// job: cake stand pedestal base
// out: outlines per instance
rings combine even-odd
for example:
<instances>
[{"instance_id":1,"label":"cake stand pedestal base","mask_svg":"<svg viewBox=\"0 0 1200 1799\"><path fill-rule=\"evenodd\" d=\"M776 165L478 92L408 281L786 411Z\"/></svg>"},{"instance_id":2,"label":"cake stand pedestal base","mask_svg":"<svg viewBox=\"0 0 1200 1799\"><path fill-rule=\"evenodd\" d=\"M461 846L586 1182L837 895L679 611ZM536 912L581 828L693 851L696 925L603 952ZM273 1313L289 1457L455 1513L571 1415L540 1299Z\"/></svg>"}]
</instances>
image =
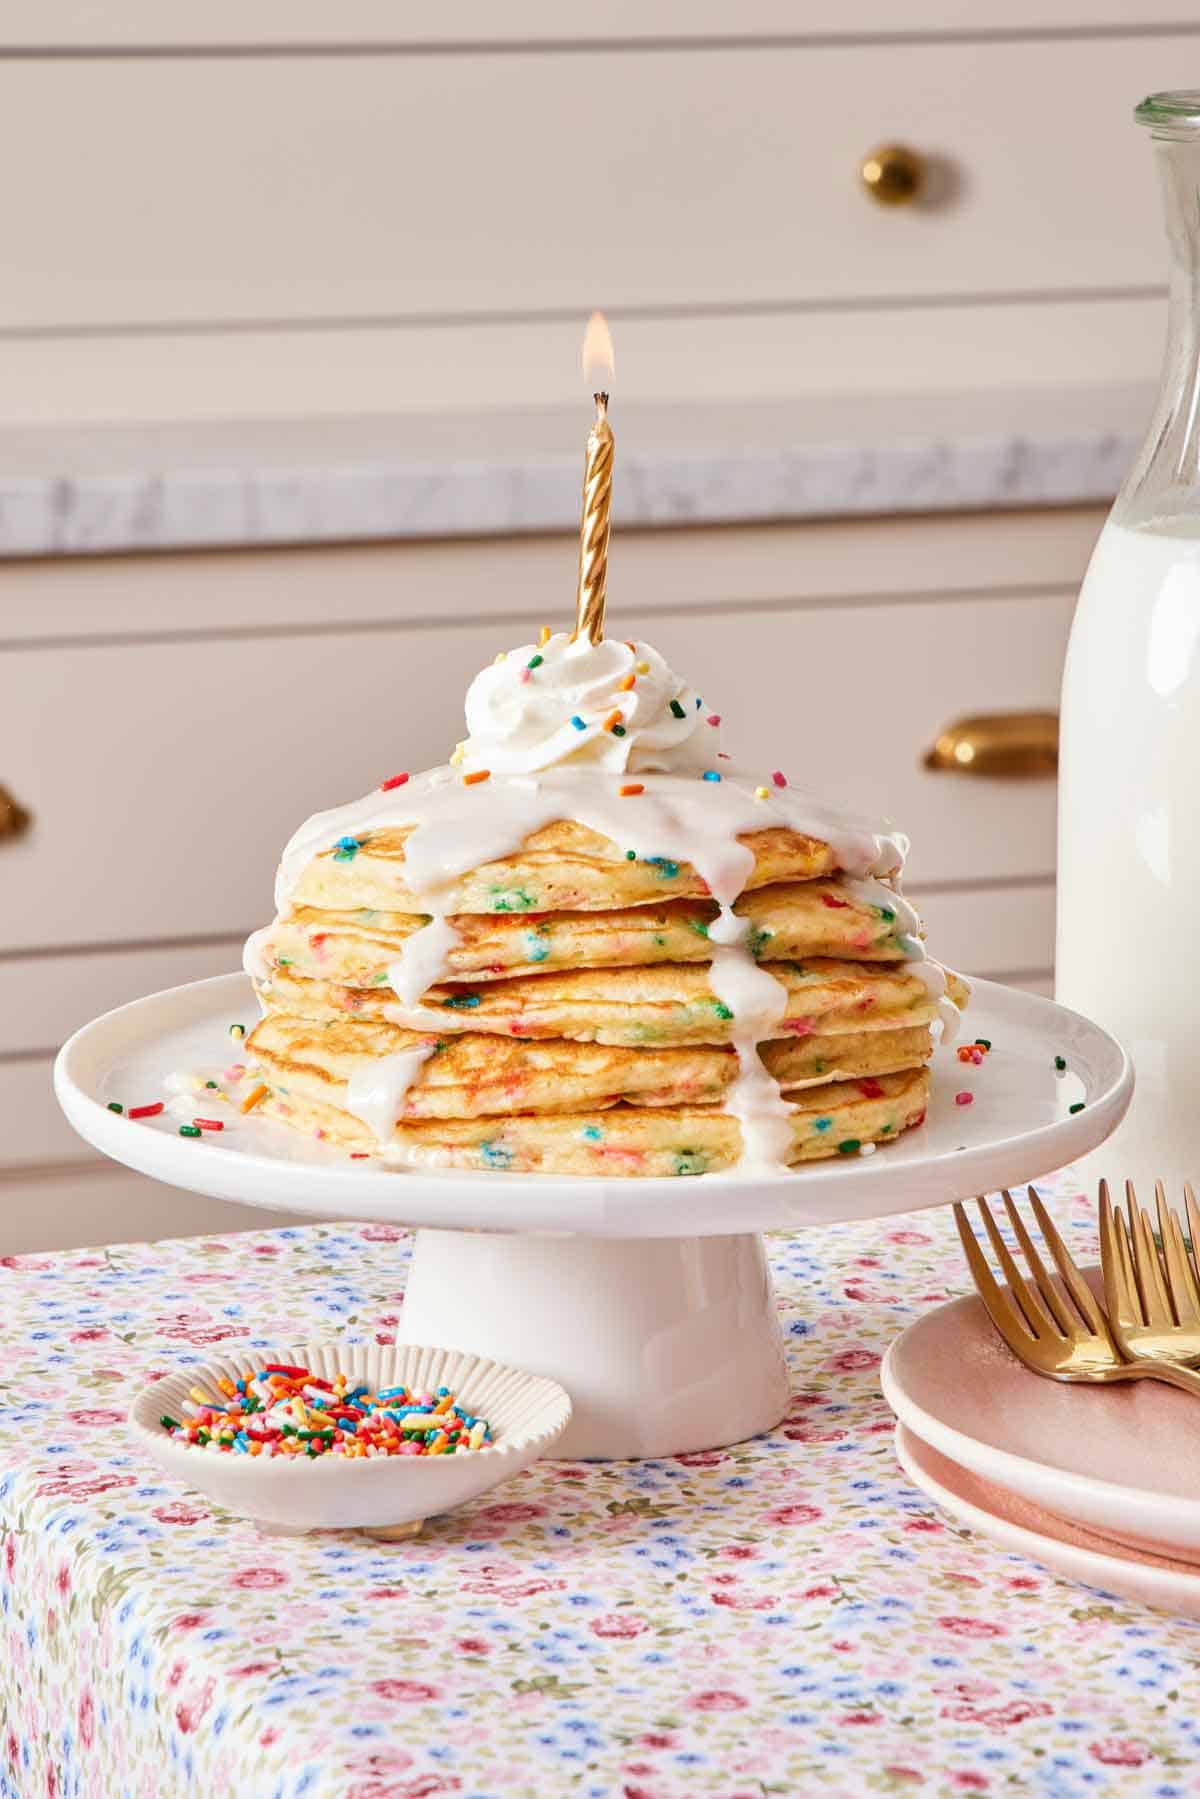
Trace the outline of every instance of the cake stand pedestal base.
<instances>
[{"instance_id":1,"label":"cake stand pedestal base","mask_svg":"<svg viewBox=\"0 0 1200 1799\"><path fill-rule=\"evenodd\" d=\"M418 1229L402 1317L403 1341L462 1349L556 1378L572 1396L573 1418L555 1453L565 1459L661 1457L736 1443L776 1425L786 1411L789 1390L782 1341L762 1238L758 1234L641 1240Z\"/></svg>"}]
</instances>

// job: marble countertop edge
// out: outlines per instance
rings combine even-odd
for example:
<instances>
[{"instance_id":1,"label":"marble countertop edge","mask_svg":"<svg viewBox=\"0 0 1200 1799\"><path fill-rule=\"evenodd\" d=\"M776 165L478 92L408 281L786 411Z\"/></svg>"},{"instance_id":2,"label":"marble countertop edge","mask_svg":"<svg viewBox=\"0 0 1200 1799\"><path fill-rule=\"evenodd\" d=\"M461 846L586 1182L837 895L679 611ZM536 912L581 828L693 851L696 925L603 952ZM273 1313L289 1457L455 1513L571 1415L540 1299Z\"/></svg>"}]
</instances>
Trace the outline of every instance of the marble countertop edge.
<instances>
[{"instance_id":1,"label":"marble countertop edge","mask_svg":"<svg viewBox=\"0 0 1200 1799\"><path fill-rule=\"evenodd\" d=\"M143 451L126 431L106 467L103 433L64 444L57 458L52 437L42 440L26 471L0 433L0 556L9 558L227 547L487 536L572 531L578 522L582 452L549 454L534 442L499 443L463 456L451 442L414 455L414 434L390 443L377 422L359 451L350 422L298 444L294 429L223 454L221 442L147 435ZM624 430L619 446L613 522L626 529L1108 502L1116 492L1140 442L1147 396L1124 393L1055 411L1043 395L1027 419L1015 401L1004 416L968 407L924 419L862 413L837 429L809 414L790 436L775 410L726 429L717 413L701 429Z\"/></svg>"}]
</instances>

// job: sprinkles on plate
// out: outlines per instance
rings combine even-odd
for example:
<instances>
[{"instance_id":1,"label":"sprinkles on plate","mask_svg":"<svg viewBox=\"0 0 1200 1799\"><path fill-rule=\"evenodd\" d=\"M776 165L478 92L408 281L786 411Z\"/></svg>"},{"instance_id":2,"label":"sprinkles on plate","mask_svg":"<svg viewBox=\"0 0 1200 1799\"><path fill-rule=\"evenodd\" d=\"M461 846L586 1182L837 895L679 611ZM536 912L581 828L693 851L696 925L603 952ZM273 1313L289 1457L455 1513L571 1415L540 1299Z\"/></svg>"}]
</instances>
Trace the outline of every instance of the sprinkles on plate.
<instances>
[{"instance_id":1,"label":"sprinkles on plate","mask_svg":"<svg viewBox=\"0 0 1200 1799\"><path fill-rule=\"evenodd\" d=\"M163 1413L159 1424L174 1440L215 1453L315 1459L327 1454L354 1459L452 1454L485 1449L493 1440L487 1420L471 1415L447 1386L419 1394L400 1384L373 1393L366 1382L354 1382L343 1372L330 1381L299 1365L267 1364L247 1370L237 1381L222 1378L212 1383L216 1392L192 1386L180 1420Z\"/></svg>"}]
</instances>

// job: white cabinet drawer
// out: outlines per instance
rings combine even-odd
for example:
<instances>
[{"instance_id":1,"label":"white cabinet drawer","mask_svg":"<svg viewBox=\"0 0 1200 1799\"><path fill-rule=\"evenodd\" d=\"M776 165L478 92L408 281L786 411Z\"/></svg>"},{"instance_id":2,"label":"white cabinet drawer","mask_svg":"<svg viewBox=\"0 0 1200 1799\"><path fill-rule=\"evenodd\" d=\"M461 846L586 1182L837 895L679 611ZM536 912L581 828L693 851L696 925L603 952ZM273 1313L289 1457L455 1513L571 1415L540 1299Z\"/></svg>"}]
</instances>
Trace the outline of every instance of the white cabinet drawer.
<instances>
[{"instance_id":1,"label":"white cabinet drawer","mask_svg":"<svg viewBox=\"0 0 1200 1799\"><path fill-rule=\"evenodd\" d=\"M67 1122L54 1096L52 1082L53 1054L64 1039L85 1022L107 1010L160 989L235 970L240 963L240 941L232 938L223 942L126 950L114 949L75 955L0 959L0 1174L46 1164L96 1164L100 1159ZM252 1002L245 1022L250 1026L257 1014Z\"/></svg>"},{"instance_id":2,"label":"white cabinet drawer","mask_svg":"<svg viewBox=\"0 0 1200 1799\"><path fill-rule=\"evenodd\" d=\"M52 1057L38 1057L0 1062L0 1175L42 1163L91 1163L99 1160L94 1151L73 1131L58 1106L52 1088Z\"/></svg>"},{"instance_id":3,"label":"white cabinet drawer","mask_svg":"<svg viewBox=\"0 0 1200 1799\"><path fill-rule=\"evenodd\" d=\"M269 915L272 878L282 844L304 816L367 791L391 773L443 760L460 734L464 685L500 648L536 631L528 624L363 630L343 635L62 647L21 652L3 717L7 782L37 817L31 834L0 848L0 940L11 950L236 935ZM1054 706L1072 601L1065 596L738 610L697 621L674 615L653 621L652 634L666 655L726 717L726 745L750 769L784 768L793 780L863 812L885 811L913 836L913 884L1049 875L1054 867L1054 786L927 773L920 754L956 713Z\"/></svg>"},{"instance_id":4,"label":"white cabinet drawer","mask_svg":"<svg viewBox=\"0 0 1200 1799\"><path fill-rule=\"evenodd\" d=\"M226 1235L232 1231L258 1230L313 1222L287 1214L254 1210L165 1186L139 1174L109 1164L0 1177L0 1257L49 1250L196 1235Z\"/></svg>"},{"instance_id":5,"label":"white cabinet drawer","mask_svg":"<svg viewBox=\"0 0 1200 1799\"><path fill-rule=\"evenodd\" d=\"M1054 965L1055 897L1052 881L1015 884L1006 882L991 888L954 889L925 893L910 888L910 895L922 915L931 954L961 972L1024 985L1049 974Z\"/></svg>"},{"instance_id":6,"label":"white cabinet drawer","mask_svg":"<svg viewBox=\"0 0 1200 1799\"><path fill-rule=\"evenodd\" d=\"M132 949L115 947L51 958L23 955L0 958L0 1058L54 1051L78 1028L108 1010L149 993L236 970L241 964L241 938L235 935L215 942L172 944Z\"/></svg>"},{"instance_id":7,"label":"white cabinet drawer","mask_svg":"<svg viewBox=\"0 0 1200 1799\"><path fill-rule=\"evenodd\" d=\"M1000 295L1145 286L1161 279L1164 261L1150 155L1128 122L1132 102L1195 60L1194 35L1122 36L733 46L399 56L29 58L0 64L0 153L17 169L37 143L36 179L13 183L7 195L0 327L321 319L405 320L590 310L599 290L612 310L841 301L851 297ZM856 171L867 152L885 139L908 140L944 165L941 203L882 210L860 191ZM1086 174L1064 136L1063 94L1086 96ZM71 131L46 132L46 119L70 119Z\"/></svg>"},{"instance_id":8,"label":"white cabinet drawer","mask_svg":"<svg viewBox=\"0 0 1200 1799\"><path fill-rule=\"evenodd\" d=\"M572 532L495 540L471 538L274 549L61 557L0 564L0 657L17 647L121 637L186 638L227 633L354 629L494 619L497 634L511 629L502 621L534 614L562 627L570 617L579 538ZM976 513L833 517L790 522L627 530L619 524L620 486L626 477L619 443L611 611L612 633L654 639L657 615L672 611L697 618L754 604L822 608L839 602L1077 589L1106 516L1097 506ZM0 663L2 696L21 682L20 663ZM0 706L0 779L8 781L6 716ZM638 431L623 424L623 442L636 443Z\"/></svg>"},{"instance_id":9,"label":"white cabinet drawer","mask_svg":"<svg viewBox=\"0 0 1200 1799\"><path fill-rule=\"evenodd\" d=\"M860 812L886 814L913 839L908 885L1050 876L1055 866L1056 783L1052 780L1001 780L926 771L921 758L945 725L961 714L1056 708L1073 595L835 606L808 613L747 612L704 621L703 628L666 618L655 628L659 647L725 715L724 742L747 767L783 768L793 781Z\"/></svg>"}]
</instances>

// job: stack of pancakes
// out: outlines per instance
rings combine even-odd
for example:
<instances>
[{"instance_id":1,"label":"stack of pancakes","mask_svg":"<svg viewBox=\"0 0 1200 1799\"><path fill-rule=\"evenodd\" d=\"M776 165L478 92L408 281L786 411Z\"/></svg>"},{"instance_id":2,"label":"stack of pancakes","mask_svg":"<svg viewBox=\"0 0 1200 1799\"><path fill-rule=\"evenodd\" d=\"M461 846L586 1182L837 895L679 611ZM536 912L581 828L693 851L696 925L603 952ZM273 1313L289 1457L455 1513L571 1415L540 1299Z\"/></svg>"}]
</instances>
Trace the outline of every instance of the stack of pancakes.
<instances>
[{"instance_id":1,"label":"stack of pancakes","mask_svg":"<svg viewBox=\"0 0 1200 1799\"><path fill-rule=\"evenodd\" d=\"M726 1107L739 1071L732 1009L712 990L710 929L720 911L692 866L662 858L639 858L583 825L560 821L527 836L518 853L464 873L447 889L436 921L405 886L405 829L382 829L321 851L299 874L286 913L256 939L256 986L265 1014L246 1044L267 1113L355 1152L378 1153L401 1165L558 1174L684 1175L733 1168L742 1152L741 1124ZM937 1007L906 903L881 884L846 880L829 845L793 829L774 827L740 836L755 861L733 910L746 923L745 947L787 995L783 1017L758 1054L790 1106L792 1164L891 1141L924 1118ZM429 988L401 1001L391 983L397 969L429 969ZM967 989L948 975L948 993L961 1006Z\"/></svg>"}]
</instances>

